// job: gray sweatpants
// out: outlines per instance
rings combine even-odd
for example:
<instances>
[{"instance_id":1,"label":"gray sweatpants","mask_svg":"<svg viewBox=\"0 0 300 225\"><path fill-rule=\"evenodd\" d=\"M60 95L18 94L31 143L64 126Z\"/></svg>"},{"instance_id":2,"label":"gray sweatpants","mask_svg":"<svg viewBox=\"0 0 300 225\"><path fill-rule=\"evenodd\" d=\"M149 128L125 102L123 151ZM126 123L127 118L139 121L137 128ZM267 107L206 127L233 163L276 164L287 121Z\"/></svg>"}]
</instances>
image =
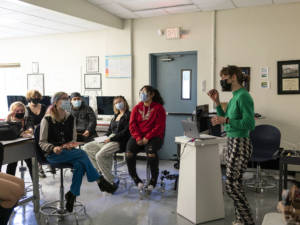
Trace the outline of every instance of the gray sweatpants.
<instances>
[{"instance_id":1,"label":"gray sweatpants","mask_svg":"<svg viewBox=\"0 0 300 225\"><path fill-rule=\"evenodd\" d=\"M87 143L83 146L83 150L87 153L91 161L95 168L99 170L107 181L113 184L114 180L114 177L112 173L113 155L114 153L118 151L120 147L118 142L99 143L100 142L95 141Z\"/></svg>"}]
</instances>

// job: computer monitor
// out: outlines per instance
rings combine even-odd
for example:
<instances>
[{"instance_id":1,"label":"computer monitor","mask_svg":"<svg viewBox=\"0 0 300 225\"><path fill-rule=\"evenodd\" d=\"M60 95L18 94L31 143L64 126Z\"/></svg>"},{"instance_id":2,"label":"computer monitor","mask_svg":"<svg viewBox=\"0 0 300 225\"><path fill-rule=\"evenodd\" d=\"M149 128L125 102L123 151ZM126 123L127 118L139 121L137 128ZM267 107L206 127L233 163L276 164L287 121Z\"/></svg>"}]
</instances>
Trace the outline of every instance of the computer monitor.
<instances>
[{"instance_id":1,"label":"computer monitor","mask_svg":"<svg viewBox=\"0 0 300 225\"><path fill-rule=\"evenodd\" d=\"M113 102L114 96L97 96L97 106L98 114L103 115L112 115L114 114L113 107Z\"/></svg>"},{"instance_id":2,"label":"computer monitor","mask_svg":"<svg viewBox=\"0 0 300 225\"><path fill-rule=\"evenodd\" d=\"M10 106L13 102L20 101L23 103L25 104L23 105L27 105L27 101L25 96L12 95L8 95L10 96L7 96L8 110L10 109Z\"/></svg>"},{"instance_id":3,"label":"computer monitor","mask_svg":"<svg viewBox=\"0 0 300 225\"><path fill-rule=\"evenodd\" d=\"M86 105L89 105L89 96L82 96L82 98Z\"/></svg>"},{"instance_id":4,"label":"computer monitor","mask_svg":"<svg viewBox=\"0 0 300 225\"><path fill-rule=\"evenodd\" d=\"M42 96L42 98L40 102L40 103L45 105L47 107L51 105L51 96Z\"/></svg>"},{"instance_id":5,"label":"computer monitor","mask_svg":"<svg viewBox=\"0 0 300 225\"><path fill-rule=\"evenodd\" d=\"M209 129L209 105L207 104L203 105L196 106L196 120L198 131L201 132L205 131Z\"/></svg>"}]
</instances>

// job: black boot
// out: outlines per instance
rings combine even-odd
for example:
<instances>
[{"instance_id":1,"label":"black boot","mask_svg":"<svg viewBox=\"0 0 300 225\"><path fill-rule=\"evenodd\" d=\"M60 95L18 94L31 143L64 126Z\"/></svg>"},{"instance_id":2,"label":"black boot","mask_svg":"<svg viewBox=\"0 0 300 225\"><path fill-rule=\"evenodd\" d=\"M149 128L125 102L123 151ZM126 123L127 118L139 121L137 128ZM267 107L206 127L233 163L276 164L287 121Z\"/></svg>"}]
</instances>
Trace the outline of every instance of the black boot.
<instances>
[{"instance_id":1,"label":"black boot","mask_svg":"<svg viewBox=\"0 0 300 225\"><path fill-rule=\"evenodd\" d=\"M0 225L7 225L8 222L10 218L10 216L14 208L15 207L9 208L4 208L0 206Z\"/></svg>"},{"instance_id":2,"label":"black boot","mask_svg":"<svg viewBox=\"0 0 300 225\"><path fill-rule=\"evenodd\" d=\"M74 203L76 200L76 196L70 191L65 194L66 204L66 208L68 212L73 212Z\"/></svg>"}]
</instances>

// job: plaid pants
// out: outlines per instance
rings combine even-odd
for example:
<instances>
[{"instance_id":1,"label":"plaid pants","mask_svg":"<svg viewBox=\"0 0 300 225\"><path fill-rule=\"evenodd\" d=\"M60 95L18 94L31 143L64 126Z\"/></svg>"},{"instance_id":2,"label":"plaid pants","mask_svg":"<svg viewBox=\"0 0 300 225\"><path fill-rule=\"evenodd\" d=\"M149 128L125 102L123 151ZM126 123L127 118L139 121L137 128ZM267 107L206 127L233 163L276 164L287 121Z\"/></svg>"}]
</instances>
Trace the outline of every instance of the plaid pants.
<instances>
[{"instance_id":1,"label":"plaid pants","mask_svg":"<svg viewBox=\"0 0 300 225\"><path fill-rule=\"evenodd\" d=\"M227 149L224 153L226 165L226 183L225 187L226 191L230 198L232 198L234 202L236 222L246 225L255 225L251 212L250 207L245 194L243 187L242 181L243 173L247 167L248 162L251 156L252 150L252 146L249 138L232 138L228 137L227 142Z\"/></svg>"}]
</instances>

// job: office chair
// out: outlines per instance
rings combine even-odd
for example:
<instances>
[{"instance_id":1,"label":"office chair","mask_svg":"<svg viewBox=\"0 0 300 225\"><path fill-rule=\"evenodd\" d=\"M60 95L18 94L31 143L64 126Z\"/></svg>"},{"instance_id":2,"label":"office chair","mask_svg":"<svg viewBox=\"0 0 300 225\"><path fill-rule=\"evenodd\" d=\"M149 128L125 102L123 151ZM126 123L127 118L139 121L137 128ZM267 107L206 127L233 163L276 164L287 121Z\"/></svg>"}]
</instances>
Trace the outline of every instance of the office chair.
<instances>
[{"instance_id":1,"label":"office chair","mask_svg":"<svg viewBox=\"0 0 300 225\"><path fill-rule=\"evenodd\" d=\"M42 150L39 145L40 128L39 124L34 131L35 148L36 152L37 160L41 165L49 165L49 163L52 167L60 170L60 196L59 200L44 203L40 208L40 212L43 217L45 217L45 224L50 224L49 219L51 217L57 217L59 221L64 219L64 217L71 215L75 216L76 224L78 225L79 214L83 211L85 216L86 215L87 215L85 206L80 202L76 201L74 204L74 207L73 212L68 212L65 207L64 192L64 173L63 175L64 169L67 169L72 168L72 165L68 163L58 163L52 164L47 161Z\"/></svg>"},{"instance_id":2,"label":"office chair","mask_svg":"<svg viewBox=\"0 0 300 225\"><path fill-rule=\"evenodd\" d=\"M260 163L275 159L273 155L280 149L280 144L281 134L279 130L275 127L271 125L260 125L255 127L255 128L250 134L250 138L253 146L253 150L250 162L251 161L257 163L256 172L254 182L246 182L246 186L253 189L257 192L263 192L264 189L269 189L277 187L275 184L268 184L265 179L262 178L261 166Z\"/></svg>"}]
</instances>

